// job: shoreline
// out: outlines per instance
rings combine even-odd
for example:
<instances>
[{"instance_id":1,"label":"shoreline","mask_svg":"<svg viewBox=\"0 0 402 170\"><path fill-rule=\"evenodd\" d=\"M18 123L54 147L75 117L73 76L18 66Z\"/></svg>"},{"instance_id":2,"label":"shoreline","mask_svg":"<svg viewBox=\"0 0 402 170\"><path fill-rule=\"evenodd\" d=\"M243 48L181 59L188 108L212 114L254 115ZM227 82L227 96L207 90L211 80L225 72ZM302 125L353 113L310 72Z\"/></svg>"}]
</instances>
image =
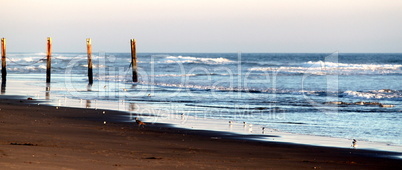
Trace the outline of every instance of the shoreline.
<instances>
[{"instance_id":1,"label":"shoreline","mask_svg":"<svg viewBox=\"0 0 402 170\"><path fill-rule=\"evenodd\" d=\"M237 169L254 168L308 169L315 168L354 168L359 169L402 168L402 159L391 159L401 153L354 149L347 149L275 142L265 142L249 140L243 140L244 136L238 135L228 132L219 132L176 128L165 124L150 124L140 127L134 123L121 122L122 115L128 115L124 112L99 109L98 110L37 105L37 101L31 104L29 100L19 99L6 99L2 98L0 105L1 130L0 143L1 147L0 152L1 161L0 167L15 168L58 168L62 167L75 169L92 168L159 168L169 169L184 168L233 168Z\"/></svg>"},{"instance_id":2,"label":"shoreline","mask_svg":"<svg viewBox=\"0 0 402 170\"><path fill-rule=\"evenodd\" d=\"M231 134L231 136L242 136L242 140L251 140L261 142L271 142L322 147L348 149L353 149L351 146L351 140L342 138L291 133L265 127L264 133L261 133L264 126L254 124L250 127L238 122L233 122L230 124L226 121L228 120L218 119L201 118L185 115L183 120L183 115L169 114L156 115L150 114L144 114L131 112L124 109L108 108L109 107L103 108L102 105L111 106L110 102L93 101L92 106L85 108L83 107L89 104L80 102L80 106L77 105L78 100L56 97L56 99L51 99L51 101L44 99L35 99L36 95L31 97L35 100L30 101L33 105L42 105L52 107L74 108L78 109L101 110L107 110L115 112L121 112L122 114L115 118L117 122L126 123L131 123L135 122L134 117L138 117L142 120L153 124L164 125L170 128L180 129L184 131L202 131L225 134ZM401 153L401 156L397 157L402 160L402 146L381 142L363 141L359 140L357 149L369 150L374 151L396 153ZM26 97L18 95L0 95L0 99L26 100ZM61 104L60 100L68 100L62 104ZM73 106L67 106L73 103ZM149 107L154 107L156 106L150 105Z\"/></svg>"},{"instance_id":3,"label":"shoreline","mask_svg":"<svg viewBox=\"0 0 402 170\"><path fill-rule=\"evenodd\" d=\"M47 87L48 86L38 80L43 78L37 78L39 75L31 74L22 76L17 74L11 76L7 82L7 87L6 92L2 95L20 95L23 99L22 95L43 101L44 104L61 107L72 107L98 109L108 109L135 113L132 108L131 103L125 102L125 98L116 102L112 101L107 101L92 99L82 99L84 96L73 98L69 98L70 95L74 96L75 93L80 92L87 91L87 87L81 86L74 87L76 91L67 91L71 94L61 94L53 91L66 91L65 87L61 85L65 78L62 76L57 74L53 77L58 81L51 84L51 90L47 92ZM239 122L234 124L233 129L228 129L228 120L220 119L212 119L200 117L194 117L195 122L189 123L181 124L180 115L171 108L169 107L159 107L158 104L152 103L134 101L133 104L134 108L138 106L144 110L149 112L148 107L151 110L150 115L153 111L157 114L161 113L162 116L167 116L166 120L159 119L155 122L173 124L177 127L191 129L201 129L223 131L228 131L237 133L254 135L257 134L261 134L261 129L263 126L254 124L252 132L242 124L243 120L233 120ZM266 141L274 140L277 142L285 142L305 144L318 146L331 147L350 148L353 138L337 137L302 134L287 132L270 128L270 127L264 126L269 132L283 137L279 140L267 137ZM362 139L356 138L358 141L359 148L396 152L402 152L402 145L383 141L371 141L367 139ZM30 82L34 86L29 86L26 82ZM97 86L103 90L100 82ZM102 91L98 91L103 94L107 92ZM141 109L137 111L141 112ZM126 119L122 121L127 121ZM218 129L214 127L219 127Z\"/></svg>"},{"instance_id":4,"label":"shoreline","mask_svg":"<svg viewBox=\"0 0 402 170\"><path fill-rule=\"evenodd\" d=\"M128 111L131 109L128 103L117 101L119 102L114 102L98 100L83 100L66 98L66 95L62 96L51 91L46 91L45 83L40 83L36 80L31 80L34 85L34 89L26 84L26 80L22 81L15 78L19 75L15 75L6 83L9 85L6 93L1 95L0 98L8 98L12 95L19 94L19 99L26 99L22 94L37 100L37 102L58 107L70 107L95 109L108 109L126 112L130 112L130 118L125 114L125 119L121 119L122 122L131 122L133 111ZM179 115L168 112L166 113L161 113L162 117L167 115L167 118L161 117L161 119L154 120L144 119L146 121L171 124L177 128L183 128L191 130L197 129L200 130L213 130L225 132L229 131L235 133L246 134L250 136L260 135L262 126L254 124L250 132L250 129L239 122L229 125L228 120L218 119L201 118L184 115L186 118L184 125ZM263 141L271 141L319 146L328 147L351 148L352 139L324 136L300 134L285 132L280 130L270 129L270 127L266 127L265 132L273 133L276 136L281 136L281 138L272 138L268 135L260 138ZM402 146L393 143L383 142L376 142L361 140L358 139L358 148L361 149L377 150L379 151L402 152ZM160 109L156 104L136 103L146 110L149 108L158 114ZM64 90L56 85L56 87L52 87L52 90ZM164 111L171 108L163 108L162 111ZM29 80L32 78L26 78Z\"/></svg>"}]
</instances>

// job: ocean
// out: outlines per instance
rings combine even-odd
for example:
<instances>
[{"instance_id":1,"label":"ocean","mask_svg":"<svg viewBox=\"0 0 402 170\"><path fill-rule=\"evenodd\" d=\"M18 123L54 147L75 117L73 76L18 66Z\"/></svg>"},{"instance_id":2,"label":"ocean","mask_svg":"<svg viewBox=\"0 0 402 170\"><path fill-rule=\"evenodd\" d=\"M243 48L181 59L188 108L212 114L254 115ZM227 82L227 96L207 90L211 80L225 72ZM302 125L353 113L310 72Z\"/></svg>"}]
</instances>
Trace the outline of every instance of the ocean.
<instances>
[{"instance_id":1,"label":"ocean","mask_svg":"<svg viewBox=\"0 0 402 170\"><path fill-rule=\"evenodd\" d=\"M249 134L269 134L279 132L351 141L352 139L398 147L402 147L402 84L402 54L382 53L214 53L139 53L137 62L139 78L137 83L132 83L131 58L130 53L111 53L101 52L93 55L94 83L89 87L87 73L87 53L52 53L52 79L50 85L46 85L46 53L7 53L7 82L2 89L3 95L24 95L59 106L82 107L98 109L110 109L127 111L127 121L133 121L133 114L148 122L170 123L187 128L197 128L192 119L202 124L199 129L237 132ZM303 142L295 137L294 142ZM350 147L350 143L345 143L345 147Z\"/></svg>"}]
</instances>

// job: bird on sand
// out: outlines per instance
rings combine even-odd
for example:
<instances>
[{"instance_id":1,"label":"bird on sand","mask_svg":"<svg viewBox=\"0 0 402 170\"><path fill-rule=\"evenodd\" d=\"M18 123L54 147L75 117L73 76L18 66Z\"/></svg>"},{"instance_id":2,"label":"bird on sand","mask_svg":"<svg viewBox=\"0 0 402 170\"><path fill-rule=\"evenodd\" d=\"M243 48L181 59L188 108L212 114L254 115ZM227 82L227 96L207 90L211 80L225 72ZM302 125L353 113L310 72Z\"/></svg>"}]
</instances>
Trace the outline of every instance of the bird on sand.
<instances>
[{"instance_id":1,"label":"bird on sand","mask_svg":"<svg viewBox=\"0 0 402 170\"><path fill-rule=\"evenodd\" d=\"M353 139L352 143L352 147L355 148L357 147L357 140L355 139Z\"/></svg>"},{"instance_id":2,"label":"bird on sand","mask_svg":"<svg viewBox=\"0 0 402 170\"><path fill-rule=\"evenodd\" d=\"M144 126L147 124L141 121L136 117L135 118L136 122L138 125L139 126Z\"/></svg>"}]
</instances>

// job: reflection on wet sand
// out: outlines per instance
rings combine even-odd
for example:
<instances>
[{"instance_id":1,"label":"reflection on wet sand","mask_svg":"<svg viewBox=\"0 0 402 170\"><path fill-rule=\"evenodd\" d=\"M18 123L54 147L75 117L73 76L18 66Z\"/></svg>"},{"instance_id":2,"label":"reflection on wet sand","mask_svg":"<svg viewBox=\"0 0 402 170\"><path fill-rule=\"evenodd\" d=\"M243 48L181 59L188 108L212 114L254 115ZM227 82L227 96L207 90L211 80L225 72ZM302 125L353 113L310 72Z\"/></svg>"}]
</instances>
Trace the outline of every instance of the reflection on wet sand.
<instances>
[{"instance_id":1,"label":"reflection on wet sand","mask_svg":"<svg viewBox=\"0 0 402 170\"><path fill-rule=\"evenodd\" d=\"M1 84L1 94L5 94L6 90L6 82L4 79Z\"/></svg>"},{"instance_id":2,"label":"reflection on wet sand","mask_svg":"<svg viewBox=\"0 0 402 170\"><path fill-rule=\"evenodd\" d=\"M87 91L92 91L92 84L88 84L87 87Z\"/></svg>"},{"instance_id":3,"label":"reflection on wet sand","mask_svg":"<svg viewBox=\"0 0 402 170\"><path fill-rule=\"evenodd\" d=\"M136 108L136 104L134 103L130 103L129 106L128 111L134 111Z\"/></svg>"},{"instance_id":4,"label":"reflection on wet sand","mask_svg":"<svg viewBox=\"0 0 402 170\"><path fill-rule=\"evenodd\" d=\"M46 100L50 100L50 83L46 83L45 96Z\"/></svg>"},{"instance_id":5,"label":"reflection on wet sand","mask_svg":"<svg viewBox=\"0 0 402 170\"><path fill-rule=\"evenodd\" d=\"M91 100L86 100L86 108L90 108L91 106Z\"/></svg>"}]
</instances>

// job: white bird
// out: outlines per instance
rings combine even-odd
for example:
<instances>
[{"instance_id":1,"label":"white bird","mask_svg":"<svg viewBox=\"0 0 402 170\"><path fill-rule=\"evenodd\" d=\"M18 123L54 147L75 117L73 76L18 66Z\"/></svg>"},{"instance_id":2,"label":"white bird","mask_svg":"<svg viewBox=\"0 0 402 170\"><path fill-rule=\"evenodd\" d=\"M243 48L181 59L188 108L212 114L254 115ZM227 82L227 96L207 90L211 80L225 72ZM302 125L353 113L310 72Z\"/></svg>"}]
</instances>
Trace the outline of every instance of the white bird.
<instances>
[{"instance_id":1,"label":"white bird","mask_svg":"<svg viewBox=\"0 0 402 170\"><path fill-rule=\"evenodd\" d=\"M352 147L355 148L357 147L357 140L355 139L353 139L352 143Z\"/></svg>"}]
</instances>

